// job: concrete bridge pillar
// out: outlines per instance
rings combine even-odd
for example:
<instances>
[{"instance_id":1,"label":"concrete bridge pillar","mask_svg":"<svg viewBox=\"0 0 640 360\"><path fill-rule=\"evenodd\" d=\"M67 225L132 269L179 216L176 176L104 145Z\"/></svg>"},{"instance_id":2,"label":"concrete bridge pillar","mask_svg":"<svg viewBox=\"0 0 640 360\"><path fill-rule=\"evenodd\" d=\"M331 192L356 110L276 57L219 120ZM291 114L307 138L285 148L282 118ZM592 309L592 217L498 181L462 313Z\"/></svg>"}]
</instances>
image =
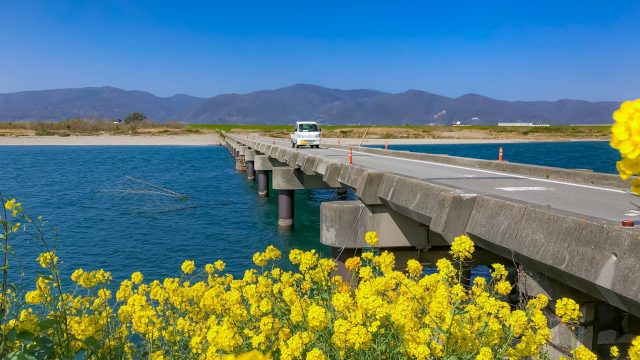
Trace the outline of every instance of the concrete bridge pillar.
<instances>
[{"instance_id":1,"label":"concrete bridge pillar","mask_svg":"<svg viewBox=\"0 0 640 360\"><path fill-rule=\"evenodd\" d=\"M247 146L240 146L238 149L237 154L238 154L236 158L236 170L242 172L246 171L245 157L244 155L248 148Z\"/></svg>"},{"instance_id":2,"label":"concrete bridge pillar","mask_svg":"<svg viewBox=\"0 0 640 360\"><path fill-rule=\"evenodd\" d=\"M273 189L279 190L278 201L279 207L278 211L279 215L278 223L280 227L287 228L293 227L294 211L294 200L295 190L322 188L330 188L330 185L323 181L322 176L316 175L310 175L306 174L300 170L289 167L276 167L272 167Z\"/></svg>"},{"instance_id":3,"label":"concrete bridge pillar","mask_svg":"<svg viewBox=\"0 0 640 360\"><path fill-rule=\"evenodd\" d=\"M294 211L294 190L284 190L280 189L278 196L278 215L279 213L278 225L283 228L289 228L293 227Z\"/></svg>"},{"instance_id":4,"label":"concrete bridge pillar","mask_svg":"<svg viewBox=\"0 0 640 360\"><path fill-rule=\"evenodd\" d=\"M247 176L247 179L253 181L255 178L254 160L256 155L255 151L247 149L246 151L245 149L245 160Z\"/></svg>"},{"instance_id":5,"label":"concrete bridge pillar","mask_svg":"<svg viewBox=\"0 0 640 360\"><path fill-rule=\"evenodd\" d=\"M231 147L232 153L235 159L236 158L238 157L238 144L234 142L232 142Z\"/></svg>"},{"instance_id":6,"label":"concrete bridge pillar","mask_svg":"<svg viewBox=\"0 0 640 360\"><path fill-rule=\"evenodd\" d=\"M254 155L253 159L254 159L253 163L254 171L256 172L258 183L258 194L261 196L268 197L269 195L270 184L269 183L269 173L273 168L268 155Z\"/></svg>"},{"instance_id":7,"label":"concrete bridge pillar","mask_svg":"<svg viewBox=\"0 0 640 360\"><path fill-rule=\"evenodd\" d=\"M268 197L269 195L269 172L265 170L257 170L258 184L258 194L261 196Z\"/></svg>"}]
</instances>

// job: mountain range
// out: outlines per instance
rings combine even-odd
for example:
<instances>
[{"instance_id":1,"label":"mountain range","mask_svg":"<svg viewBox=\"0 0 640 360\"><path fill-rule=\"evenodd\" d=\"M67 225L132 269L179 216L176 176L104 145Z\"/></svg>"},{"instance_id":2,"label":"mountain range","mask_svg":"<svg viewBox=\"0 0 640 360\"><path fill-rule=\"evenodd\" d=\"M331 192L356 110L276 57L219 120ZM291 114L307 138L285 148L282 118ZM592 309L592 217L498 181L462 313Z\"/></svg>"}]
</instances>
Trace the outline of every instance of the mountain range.
<instances>
[{"instance_id":1,"label":"mountain range","mask_svg":"<svg viewBox=\"0 0 640 360\"><path fill-rule=\"evenodd\" d=\"M394 93L363 89L353 90L341 90L306 84L298 84L273 90L264 90L243 94L226 94L205 98L181 94L168 97L158 97L148 92L110 87L95 87L30 91L0 94L0 121L63 120L69 118L94 118L113 119L124 118L129 112L138 111L144 113L150 119L162 122L172 120L191 123L252 124L286 124L301 120L315 120L325 124L387 124L392 125L415 124L450 124L459 120L462 124L489 125L501 122L526 122L564 125L569 124L607 124L612 122L611 114L619 106L619 102L591 102L565 99L554 101L511 101L499 100L476 94L469 94L453 98L416 90Z\"/></svg>"}]
</instances>

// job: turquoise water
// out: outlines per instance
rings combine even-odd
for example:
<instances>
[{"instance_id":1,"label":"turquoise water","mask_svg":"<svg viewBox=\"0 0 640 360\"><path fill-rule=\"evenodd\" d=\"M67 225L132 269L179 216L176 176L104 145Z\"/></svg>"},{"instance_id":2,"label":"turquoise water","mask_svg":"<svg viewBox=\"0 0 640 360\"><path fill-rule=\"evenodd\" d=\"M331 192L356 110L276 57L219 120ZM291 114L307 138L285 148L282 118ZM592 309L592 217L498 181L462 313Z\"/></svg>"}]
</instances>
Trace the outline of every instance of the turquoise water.
<instances>
[{"instance_id":1,"label":"turquoise water","mask_svg":"<svg viewBox=\"0 0 640 360\"><path fill-rule=\"evenodd\" d=\"M240 275L243 269L251 265L251 254L273 244L285 251L291 248L316 249L327 254L327 249L319 244L319 204L335 197L334 190L296 191L295 230L282 232L277 225L277 195L266 199L258 196L256 185L234 169L235 162L226 149L219 147L55 147L35 146L31 147L0 147L0 190L4 195L18 198L31 215L43 215L48 222L48 234L58 239L57 247L66 274L79 267L87 270L104 268L112 272L115 281L122 280L134 271L140 271L149 279L179 274L181 261L193 258L198 266L223 258L232 274ZM541 143L503 144L507 161L614 172L617 155L605 142L569 142L565 143ZM496 159L498 144L393 146L392 149L429 152L489 159ZM29 281L36 272L35 256L43 250L40 244L22 237L13 239L13 246ZM127 176L142 180L185 195L187 199L158 195L157 190L126 178ZM12 258L12 272L17 269L17 260Z\"/></svg>"},{"instance_id":2,"label":"turquoise water","mask_svg":"<svg viewBox=\"0 0 640 360\"><path fill-rule=\"evenodd\" d=\"M295 230L291 232L280 232L277 225L277 195L266 199L258 196L256 184L248 181L245 174L237 173L234 168L235 161L224 147L61 147L0 147L0 190L6 196L17 197L32 216L43 215L49 222L49 234L53 236L57 226L58 252L67 275L75 268L91 269L102 268L113 272L114 280L121 280L134 271L141 271L149 279L178 274L183 260L193 258L198 266L222 258L231 272L237 275L250 264L253 253L273 244L284 251L292 247L326 251L319 243L319 203L335 196L334 190L296 191ZM36 255L43 247L23 237L12 242L29 279L34 275ZM125 178L134 177L188 196L186 200L152 193L155 189ZM14 272L17 260L12 259Z\"/></svg>"},{"instance_id":3,"label":"turquoise water","mask_svg":"<svg viewBox=\"0 0 640 360\"><path fill-rule=\"evenodd\" d=\"M573 142L545 142L523 143L488 144L422 145L391 145L389 150L398 150L449 155L490 160L498 160L499 147L503 147L505 161L519 163L575 169L589 169L597 172L616 173L615 162L620 159L617 150L610 148L608 141L577 141ZM371 146L379 149L385 146Z\"/></svg>"}]
</instances>

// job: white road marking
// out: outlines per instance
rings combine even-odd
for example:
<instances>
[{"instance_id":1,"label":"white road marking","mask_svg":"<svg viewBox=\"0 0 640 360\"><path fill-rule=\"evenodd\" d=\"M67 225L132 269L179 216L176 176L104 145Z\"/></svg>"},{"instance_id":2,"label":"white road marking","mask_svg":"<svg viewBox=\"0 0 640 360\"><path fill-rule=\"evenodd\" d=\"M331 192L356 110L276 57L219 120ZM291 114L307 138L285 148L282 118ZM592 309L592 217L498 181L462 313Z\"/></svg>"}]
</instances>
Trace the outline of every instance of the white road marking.
<instances>
[{"instance_id":1,"label":"white road marking","mask_svg":"<svg viewBox=\"0 0 640 360\"><path fill-rule=\"evenodd\" d=\"M636 210L629 210L623 215L628 216L634 217L636 216L640 216L640 211Z\"/></svg>"},{"instance_id":2,"label":"white road marking","mask_svg":"<svg viewBox=\"0 0 640 360\"><path fill-rule=\"evenodd\" d=\"M497 187L494 189L501 190L510 192L515 191L537 191L556 190L552 188L540 187Z\"/></svg>"},{"instance_id":3,"label":"white road marking","mask_svg":"<svg viewBox=\"0 0 640 360\"><path fill-rule=\"evenodd\" d=\"M508 176L518 178L564 185L586 188L596 190L606 191L625 194L630 192L621 190L581 184L572 183L561 181L531 177L524 176L487 170L471 168L455 165L432 162L423 160L407 159L396 157L353 151L354 154L358 153L376 157L387 158L398 160L429 164L439 166L461 169L465 170L485 173L497 175ZM329 149L343 152L347 152L347 150L332 148L326 148Z\"/></svg>"}]
</instances>

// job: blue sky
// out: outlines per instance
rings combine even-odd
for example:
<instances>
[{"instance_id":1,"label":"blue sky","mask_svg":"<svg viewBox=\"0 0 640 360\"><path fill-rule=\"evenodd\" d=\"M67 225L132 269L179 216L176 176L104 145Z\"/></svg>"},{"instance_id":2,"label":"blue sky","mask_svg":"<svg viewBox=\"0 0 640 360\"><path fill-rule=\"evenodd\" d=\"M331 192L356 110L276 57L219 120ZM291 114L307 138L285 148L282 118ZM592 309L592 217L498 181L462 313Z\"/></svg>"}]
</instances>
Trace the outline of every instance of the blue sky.
<instances>
[{"instance_id":1,"label":"blue sky","mask_svg":"<svg viewBox=\"0 0 640 360\"><path fill-rule=\"evenodd\" d=\"M568 98L591 100L620 100L640 97L640 1L400 1L184 1L142 0L138 1L6 0L0 3L0 93L42 89L109 85L127 89L147 90L162 97L182 93L199 96L277 88L297 83L310 83L337 88L370 88L394 92L417 89L454 97L471 92L508 100L549 100Z\"/></svg>"}]
</instances>

